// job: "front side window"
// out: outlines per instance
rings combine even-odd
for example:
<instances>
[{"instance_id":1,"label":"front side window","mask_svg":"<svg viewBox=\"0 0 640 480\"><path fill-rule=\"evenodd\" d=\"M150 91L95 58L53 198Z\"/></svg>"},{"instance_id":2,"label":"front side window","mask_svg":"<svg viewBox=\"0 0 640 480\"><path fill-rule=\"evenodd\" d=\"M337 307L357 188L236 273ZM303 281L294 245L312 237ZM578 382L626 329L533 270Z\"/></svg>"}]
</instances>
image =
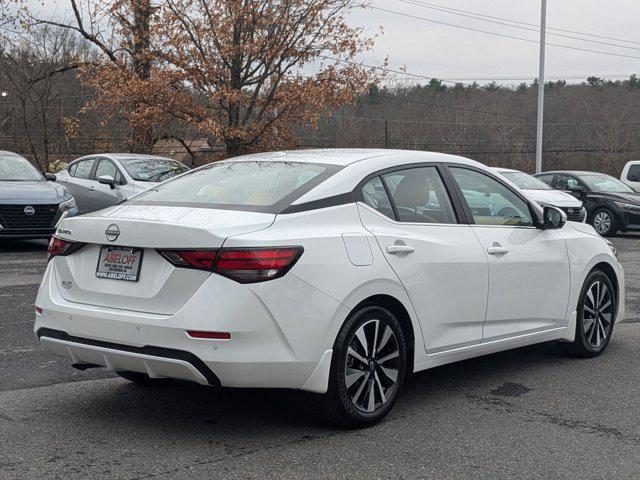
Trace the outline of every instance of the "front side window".
<instances>
[{"instance_id":1,"label":"front side window","mask_svg":"<svg viewBox=\"0 0 640 480\"><path fill-rule=\"evenodd\" d=\"M555 188L561 190L569 191L573 188L577 186L582 186L580 182L575 178L567 175L559 174L556 180Z\"/></svg>"},{"instance_id":2,"label":"front side window","mask_svg":"<svg viewBox=\"0 0 640 480\"><path fill-rule=\"evenodd\" d=\"M479 225L524 226L533 226L534 222L527 203L503 184L487 175L476 171L452 166L451 171L458 185L462 191L464 198L472 213L475 223Z\"/></svg>"},{"instance_id":3,"label":"front side window","mask_svg":"<svg viewBox=\"0 0 640 480\"><path fill-rule=\"evenodd\" d=\"M422 167L393 172L383 176L393 200L398 214L398 220L403 222L450 224L456 222L455 214L449 198L436 167Z\"/></svg>"},{"instance_id":4,"label":"front side window","mask_svg":"<svg viewBox=\"0 0 640 480\"><path fill-rule=\"evenodd\" d=\"M102 159L99 163L96 169L95 175L95 179L98 180L102 176L111 176L115 181L117 174L117 169L113 163L108 160Z\"/></svg>"},{"instance_id":5,"label":"front side window","mask_svg":"<svg viewBox=\"0 0 640 480\"><path fill-rule=\"evenodd\" d=\"M27 160L19 155L9 154L0 154L0 181L43 181L43 177L33 165Z\"/></svg>"},{"instance_id":6,"label":"front side window","mask_svg":"<svg viewBox=\"0 0 640 480\"><path fill-rule=\"evenodd\" d=\"M196 204L213 208L221 208L276 213L307 191L320 183L341 168L336 166L296 162L274 161L226 161L212 164L175 179L137 196L131 200L132 203L177 204Z\"/></svg>"},{"instance_id":7,"label":"front side window","mask_svg":"<svg viewBox=\"0 0 640 480\"><path fill-rule=\"evenodd\" d=\"M91 173L95 160L93 159L87 159L89 160L84 160L77 163L72 166L69 170L73 177L81 179L91 179Z\"/></svg>"},{"instance_id":8,"label":"front side window","mask_svg":"<svg viewBox=\"0 0 640 480\"><path fill-rule=\"evenodd\" d=\"M131 157L129 158L119 158L120 162L131 178L136 181L145 182L151 182L155 183L164 181L184 173L190 169L179 162L169 159L147 158Z\"/></svg>"}]
</instances>

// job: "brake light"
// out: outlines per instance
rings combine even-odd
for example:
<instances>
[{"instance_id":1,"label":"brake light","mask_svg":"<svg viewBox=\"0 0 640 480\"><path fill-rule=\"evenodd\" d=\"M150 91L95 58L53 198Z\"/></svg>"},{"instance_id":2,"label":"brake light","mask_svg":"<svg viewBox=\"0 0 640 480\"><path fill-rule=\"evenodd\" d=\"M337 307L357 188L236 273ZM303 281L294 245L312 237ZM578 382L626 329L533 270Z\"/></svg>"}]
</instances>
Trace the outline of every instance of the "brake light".
<instances>
[{"instance_id":1,"label":"brake light","mask_svg":"<svg viewBox=\"0 0 640 480\"><path fill-rule=\"evenodd\" d=\"M51 260L54 256L66 256L71 254L82 248L85 244L83 243L64 240L54 236L51 239L47 251L48 254L47 261Z\"/></svg>"},{"instance_id":2,"label":"brake light","mask_svg":"<svg viewBox=\"0 0 640 480\"><path fill-rule=\"evenodd\" d=\"M197 269L217 273L241 283L254 283L273 279L283 276L296 262L304 251L302 247L296 246L294 247L238 248L234 248L211 250L168 250L158 251L161 255L176 267Z\"/></svg>"}]
</instances>

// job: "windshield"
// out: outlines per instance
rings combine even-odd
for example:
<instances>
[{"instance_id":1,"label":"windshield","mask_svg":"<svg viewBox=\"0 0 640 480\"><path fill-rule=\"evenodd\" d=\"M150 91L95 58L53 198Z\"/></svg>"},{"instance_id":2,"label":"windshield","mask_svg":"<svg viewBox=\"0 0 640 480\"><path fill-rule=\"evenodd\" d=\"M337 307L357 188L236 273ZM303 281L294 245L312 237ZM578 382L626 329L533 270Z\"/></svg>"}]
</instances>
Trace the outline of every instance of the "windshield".
<instances>
[{"instance_id":1,"label":"windshield","mask_svg":"<svg viewBox=\"0 0 640 480\"><path fill-rule=\"evenodd\" d=\"M598 192L625 193L636 193L632 189L617 179L608 175L602 174L590 174L588 175L583 175L579 178L593 191Z\"/></svg>"},{"instance_id":2,"label":"windshield","mask_svg":"<svg viewBox=\"0 0 640 480\"><path fill-rule=\"evenodd\" d=\"M12 154L4 154L0 153L0 181L42 181L43 177L33 165L26 159L20 156Z\"/></svg>"},{"instance_id":3,"label":"windshield","mask_svg":"<svg viewBox=\"0 0 640 480\"><path fill-rule=\"evenodd\" d=\"M133 180L143 182L152 182L156 183L165 181L189 170L186 166L176 161L168 159L148 158L120 158L119 161Z\"/></svg>"},{"instance_id":4,"label":"windshield","mask_svg":"<svg viewBox=\"0 0 640 480\"><path fill-rule=\"evenodd\" d=\"M132 203L148 203L157 204L207 206L214 208L221 208L276 213L288 205L295 199L337 171L337 167L317 164L276 161L242 161L215 163L190 173L137 196L132 199Z\"/></svg>"},{"instance_id":5,"label":"windshield","mask_svg":"<svg viewBox=\"0 0 640 480\"><path fill-rule=\"evenodd\" d=\"M505 171L499 173L520 188L524 190L549 190L552 188L542 181L530 175L523 172L515 171Z\"/></svg>"}]
</instances>

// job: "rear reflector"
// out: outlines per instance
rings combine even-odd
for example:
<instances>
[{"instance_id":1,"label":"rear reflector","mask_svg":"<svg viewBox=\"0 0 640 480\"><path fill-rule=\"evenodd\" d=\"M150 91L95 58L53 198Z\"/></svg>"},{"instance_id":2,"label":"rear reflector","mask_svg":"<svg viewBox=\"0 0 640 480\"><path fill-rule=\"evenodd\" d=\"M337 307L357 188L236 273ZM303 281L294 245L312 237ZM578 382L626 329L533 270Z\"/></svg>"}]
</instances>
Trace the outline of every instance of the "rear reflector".
<instances>
[{"instance_id":1,"label":"rear reflector","mask_svg":"<svg viewBox=\"0 0 640 480\"><path fill-rule=\"evenodd\" d=\"M231 338L230 333L226 332L220 332L198 331L187 331L188 335L193 338L204 339L212 339L227 340Z\"/></svg>"},{"instance_id":2,"label":"rear reflector","mask_svg":"<svg viewBox=\"0 0 640 480\"><path fill-rule=\"evenodd\" d=\"M303 247L297 246L293 247L227 248L212 250L163 250L158 252L176 267L202 270L214 272L232 279L241 283L254 283L273 279L283 276L293 266L303 253Z\"/></svg>"},{"instance_id":3,"label":"rear reflector","mask_svg":"<svg viewBox=\"0 0 640 480\"><path fill-rule=\"evenodd\" d=\"M50 241L47 251L48 254L47 261L51 260L54 256L66 256L71 254L82 248L85 244L83 243L70 241L61 239L57 237L53 236Z\"/></svg>"},{"instance_id":4,"label":"rear reflector","mask_svg":"<svg viewBox=\"0 0 640 480\"><path fill-rule=\"evenodd\" d=\"M39 307L38 308L36 305L35 310L36 315L42 315L43 311L43 309Z\"/></svg>"}]
</instances>

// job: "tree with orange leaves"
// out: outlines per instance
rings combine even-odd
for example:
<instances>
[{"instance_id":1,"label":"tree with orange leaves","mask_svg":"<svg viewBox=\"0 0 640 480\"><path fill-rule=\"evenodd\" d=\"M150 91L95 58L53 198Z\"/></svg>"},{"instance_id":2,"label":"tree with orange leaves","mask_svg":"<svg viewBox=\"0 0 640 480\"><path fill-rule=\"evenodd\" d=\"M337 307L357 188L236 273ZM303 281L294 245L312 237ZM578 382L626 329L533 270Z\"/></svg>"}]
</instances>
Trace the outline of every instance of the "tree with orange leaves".
<instances>
[{"instance_id":1,"label":"tree with orange leaves","mask_svg":"<svg viewBox=\"0 0 640 480\"><path fill-rule=\"evenodd\" d=\"M81 78L98 92L97 104L126 116L133 130L132 150L148 150L156 133L179 123L218 143L224 143L227 155L232 156L251 151L296 146L299 142L295 132L299 126L315 126L318 119L332 109L353 102L376 78L372 71L358 66L356 57L373 46L373 38L363 36L362 30L348 24L345 17L352 8L350 0L69 0L73 14L73 22L62 22L29 15L29 21L73 29L100 52L102 61L81 66ZM77 3L81 1L87 4L82 10Z\"/></svg>"}]
</instances>

